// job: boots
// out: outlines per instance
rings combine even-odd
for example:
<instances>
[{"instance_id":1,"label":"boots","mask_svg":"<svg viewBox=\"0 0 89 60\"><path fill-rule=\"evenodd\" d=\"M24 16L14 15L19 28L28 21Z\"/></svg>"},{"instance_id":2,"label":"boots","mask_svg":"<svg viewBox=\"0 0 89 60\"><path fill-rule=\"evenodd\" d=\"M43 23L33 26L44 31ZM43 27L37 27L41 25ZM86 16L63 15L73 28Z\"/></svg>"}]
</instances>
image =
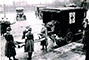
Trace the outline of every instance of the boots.
<instances>
[{"instance_id":1,"label":"boots","mask_svg":"<svg viewBox=\"0 0 89 60\"><path fill-rule=\"evenodd\" d=\"M14 57L16 56L13 56L13 60L19 60Z\"/></svg>"}]
</instances>

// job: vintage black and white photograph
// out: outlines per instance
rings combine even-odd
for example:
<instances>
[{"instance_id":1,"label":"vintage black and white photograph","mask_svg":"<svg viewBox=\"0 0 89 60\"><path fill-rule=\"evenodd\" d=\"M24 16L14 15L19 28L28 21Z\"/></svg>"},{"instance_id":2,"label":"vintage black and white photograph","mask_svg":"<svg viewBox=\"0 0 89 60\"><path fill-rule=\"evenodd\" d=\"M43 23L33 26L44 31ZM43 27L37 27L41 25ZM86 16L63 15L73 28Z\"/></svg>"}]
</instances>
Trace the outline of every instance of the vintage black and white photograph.
<instances>
[{"instance_id":1,"label":"vintage black and white photograph","mask_svg":"<svg viewBox=\"0 0 89 60\"><path fill-rule=\"evenodd\" d=\"M89 60L89 23L89 0L0 0L0 60Z\"/></svg>"}]
</instances>

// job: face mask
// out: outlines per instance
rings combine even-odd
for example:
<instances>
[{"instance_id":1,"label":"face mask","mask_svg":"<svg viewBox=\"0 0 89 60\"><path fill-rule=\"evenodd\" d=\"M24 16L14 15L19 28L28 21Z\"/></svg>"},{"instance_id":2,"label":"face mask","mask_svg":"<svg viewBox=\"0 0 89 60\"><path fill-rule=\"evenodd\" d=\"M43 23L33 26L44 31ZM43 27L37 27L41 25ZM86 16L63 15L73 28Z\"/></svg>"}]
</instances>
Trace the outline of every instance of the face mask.
<instances>
[{"instance_id":1,"label":"face mask","mask_svg":"<svg viewBox=\"0 0 89 60\"><path fill-rule=\"evenodd\" d=\"M10 33L10 31L7 31L7 33Z\"/></svg>"}]
</instances>

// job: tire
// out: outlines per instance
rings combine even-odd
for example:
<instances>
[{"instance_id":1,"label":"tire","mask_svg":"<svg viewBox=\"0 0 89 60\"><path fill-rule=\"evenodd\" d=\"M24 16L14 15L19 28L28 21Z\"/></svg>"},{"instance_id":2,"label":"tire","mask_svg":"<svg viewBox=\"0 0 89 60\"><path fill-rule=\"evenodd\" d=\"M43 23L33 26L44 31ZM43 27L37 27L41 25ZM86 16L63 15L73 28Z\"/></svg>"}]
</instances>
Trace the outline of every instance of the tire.
<instances>
[{"instance_id":1,"label":"tire","mask_svg":"<svg viewBox=\"0 0 89 60\"><path fill-rule=\"evenodd\" d=\"M73 34L70 30L69 33L68 31L65 37L66 44L67 43L71 43L73 40Z\"/></svg>"}]
</instances>

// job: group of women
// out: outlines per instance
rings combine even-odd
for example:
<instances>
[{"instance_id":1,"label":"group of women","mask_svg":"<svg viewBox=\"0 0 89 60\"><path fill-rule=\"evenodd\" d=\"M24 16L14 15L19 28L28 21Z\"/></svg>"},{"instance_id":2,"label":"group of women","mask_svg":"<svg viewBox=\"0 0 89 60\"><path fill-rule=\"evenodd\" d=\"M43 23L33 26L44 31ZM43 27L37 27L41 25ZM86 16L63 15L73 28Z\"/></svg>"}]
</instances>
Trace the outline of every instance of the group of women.
<instances>
[{"instance_id":1,"label":"group of women","mask_svg":"<svg viewBox=\"0 0 89 60\"><path fill-rule=\"evenodd\" d=\"M10 59L8 60L13 60L11 58L12 56L14 60L19 60L15 58L16 53L15 48L16 47L14 42L14 38L12 34L10 33L11 29L10 27L7 27L6 32L4 35L5 39L6 39L5 52L5 56L6 56ZM32 29L31 27L26 27L26 28L23 32L22 39L25 39L25 43L24 50L26 52L28 52L28 58L26 59L31 60L32 58L32 54L34 50L34 35L31 33ZM41 42L42 48L41 50L46 50L47 52L47 46L49 45L48 40L48 35L47 34L48 32L46 27L45 24L42 24L42 29L40 34L41 38L40 36L39 40L43 39L42 40ZM51 40L51 39L49 41L53 42ZM50 47L52 45L51 43ZM44 47L45 47L45 48L44 49Z\"/></svg>"},{"instance_id":2,"label":"group of women","mask_svg":"<svg viewBox=\"0 0 89 60\"><path fill-rule=\"evenodd\" d=\"M7 27L6 32L4 35L5 39L6 39L5 52L5 56L6 56L10 59L8 60L12 60L11 57L13 57L13 60L19 60L15 58L16 53L15 46L16 48L14 41L13 35L10 33L11 29L10 27ZM31 60L32 54L32 53L34 50L34 37L32 33L31 32L32 28L29 28L23 32L23 36L22 39L25 39L25 52L28 52L28 60Z\"/></svg>"}]
</instances>

